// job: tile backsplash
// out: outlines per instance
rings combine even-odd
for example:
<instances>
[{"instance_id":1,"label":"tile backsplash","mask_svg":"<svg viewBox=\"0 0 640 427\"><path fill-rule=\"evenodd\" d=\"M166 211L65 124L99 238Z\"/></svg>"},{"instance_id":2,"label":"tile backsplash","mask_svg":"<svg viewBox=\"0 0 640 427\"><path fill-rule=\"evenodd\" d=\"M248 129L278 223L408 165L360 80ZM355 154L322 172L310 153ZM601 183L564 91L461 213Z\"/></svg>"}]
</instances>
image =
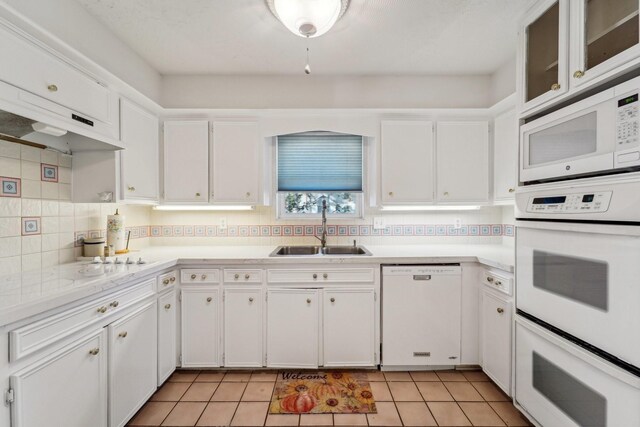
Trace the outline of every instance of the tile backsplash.
<instances>
[{"instance_id":1,"label":"tile backsplash","mask_svg":"<svg viewBox=\"0 0 640 427\"><path fill-rule=\"evenodd\" d=\"M39 269L73 261L82 254L82 248L77 242L78 237L103 235L106 227L106 215L114 212L117 207L127 216L127 224L137 231L142 224L146 225L150 222L149 208L108 204L80 204L71 202L72 156L53 151L8 142L0 141L0 274L8 274ZM145 245L147 239L132 231L135 247Z\"/></svg>"}]
</instances>

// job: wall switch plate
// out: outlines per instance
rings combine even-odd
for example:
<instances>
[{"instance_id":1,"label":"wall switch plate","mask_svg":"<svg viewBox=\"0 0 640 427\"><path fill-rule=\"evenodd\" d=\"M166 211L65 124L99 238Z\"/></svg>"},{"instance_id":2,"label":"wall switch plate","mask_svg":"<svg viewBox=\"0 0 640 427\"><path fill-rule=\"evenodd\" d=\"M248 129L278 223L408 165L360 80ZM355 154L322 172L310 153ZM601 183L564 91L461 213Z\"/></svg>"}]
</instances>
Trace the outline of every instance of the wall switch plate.
<instances>
[{"instance_id":1,"label":"wall switch plate","mask_svg":"<svg viewBox=\"0 0 640 427\"><path fill-rule=\"evenodd\" d=\"M456 229L460 229L462 225L462 220L459 218L455 218L454 221L454 228Z\"/></svg>"},{"instance_id":2,"label":"wall switch plate","mask_svg":"<svg viewBox=\"0 0 640 427\"><path fill-rule=\"evenodd\" d=\"M226 230L227 228L227 219L228 218L224 217L220 219L220 229L222 230Z\"/></svg>"},{"instance_id":3,"label":"wall switch plate","mask_svg":"<svg viewBox=\"0 0 640 427\"><path fill-rule=\"evenodd\" d=\"M373 222L373 228L377 230L385 229L384 218L382 217L374 217Z\"/></svg>"}]
</instances>

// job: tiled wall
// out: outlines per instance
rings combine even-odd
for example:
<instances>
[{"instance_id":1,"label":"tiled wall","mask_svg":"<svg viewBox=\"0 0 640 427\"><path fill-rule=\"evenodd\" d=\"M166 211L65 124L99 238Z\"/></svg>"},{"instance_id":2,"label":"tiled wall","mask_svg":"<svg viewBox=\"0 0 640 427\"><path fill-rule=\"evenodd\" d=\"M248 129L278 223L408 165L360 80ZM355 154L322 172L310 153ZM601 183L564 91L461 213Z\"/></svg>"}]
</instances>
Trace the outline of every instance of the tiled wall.
<instances>
[{"instance_id":1,"label":"tiled wall","mask_svg":"<svg viewBox=\"0 0 640 427\"><path fill-rule=\"evenodd\" d=\"M150 224L149 208L126 206L117 206L113 204L75 204L71 202L71 173L72 157L50 150L44 150L0 140L0 275L33 270L74 261L81 253L81 248L76 243L77 236L103 235L106 227L106 216L119 207L122 213L127 215L127 224L138 230L137 225ZM146 244L146 239L136 239L132 245L136 247Z\"/></svg>"}]
</instances>

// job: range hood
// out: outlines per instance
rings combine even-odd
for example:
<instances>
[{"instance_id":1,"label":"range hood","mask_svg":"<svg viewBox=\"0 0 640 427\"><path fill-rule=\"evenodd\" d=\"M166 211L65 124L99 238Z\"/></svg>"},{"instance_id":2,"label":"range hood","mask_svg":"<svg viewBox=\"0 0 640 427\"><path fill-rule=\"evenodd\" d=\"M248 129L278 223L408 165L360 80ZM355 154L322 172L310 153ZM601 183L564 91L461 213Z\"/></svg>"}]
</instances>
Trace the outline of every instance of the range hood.
<instances>
[{"instance_id":1,"label":"range hood","mask_svg":"<svg viewBox=\"0 0 640 427\"><path fill-rule=\"evenodd\" d=\"M71 132L66 129L55 126L6 111L0 110L0 140L23 144L41 148L51 148L66 153L70 154L75 151L92 151L113 150L115 147L107 147L104 142L90 138Z\"/></svg>"}]
</instances>

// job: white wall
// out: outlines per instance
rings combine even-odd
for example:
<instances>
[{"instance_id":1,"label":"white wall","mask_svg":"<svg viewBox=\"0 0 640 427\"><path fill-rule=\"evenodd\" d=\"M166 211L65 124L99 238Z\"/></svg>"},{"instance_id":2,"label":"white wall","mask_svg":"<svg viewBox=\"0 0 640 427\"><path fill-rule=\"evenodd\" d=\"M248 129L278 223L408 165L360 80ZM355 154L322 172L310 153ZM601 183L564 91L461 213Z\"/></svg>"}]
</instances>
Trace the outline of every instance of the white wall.
<instances>
[{"instance_id":1,"label":"white wall","mask_svg":"<svg viewBox=\"0 0 640 427\"><path fill-rule=\"evenodd\" d=\"M73 48L139 91L152 100L158 102L160 97L161 83L161 75L124 43L113 34L108 28L90 14L78 3L74 0L48 0L44 1L22 0L0 0L0 5L9 7Z\"/></svg>"},{"instance_id":2,"label":"white wall","mask_svg":"<svg viewBox=\"0 0 640 427\"><path fill-rule=\"evenodd\" d=\"M165 108L239 108L243 109L306 108L479 108L491 106L492 101L490 76L309 76L162 76L161 103Z\"/></svg>"},{"instance_id":3,"label":"white wall","mask_svg":"<svg viewBox=\"0 0 640 427\"><path fill-rule=\"evenodd\" d=\"M508 96L516 92L516 58L514 54L513 58L508 61L495 71L490 77L490 82L491 106Z\"/></svg>"}]
</instances>

